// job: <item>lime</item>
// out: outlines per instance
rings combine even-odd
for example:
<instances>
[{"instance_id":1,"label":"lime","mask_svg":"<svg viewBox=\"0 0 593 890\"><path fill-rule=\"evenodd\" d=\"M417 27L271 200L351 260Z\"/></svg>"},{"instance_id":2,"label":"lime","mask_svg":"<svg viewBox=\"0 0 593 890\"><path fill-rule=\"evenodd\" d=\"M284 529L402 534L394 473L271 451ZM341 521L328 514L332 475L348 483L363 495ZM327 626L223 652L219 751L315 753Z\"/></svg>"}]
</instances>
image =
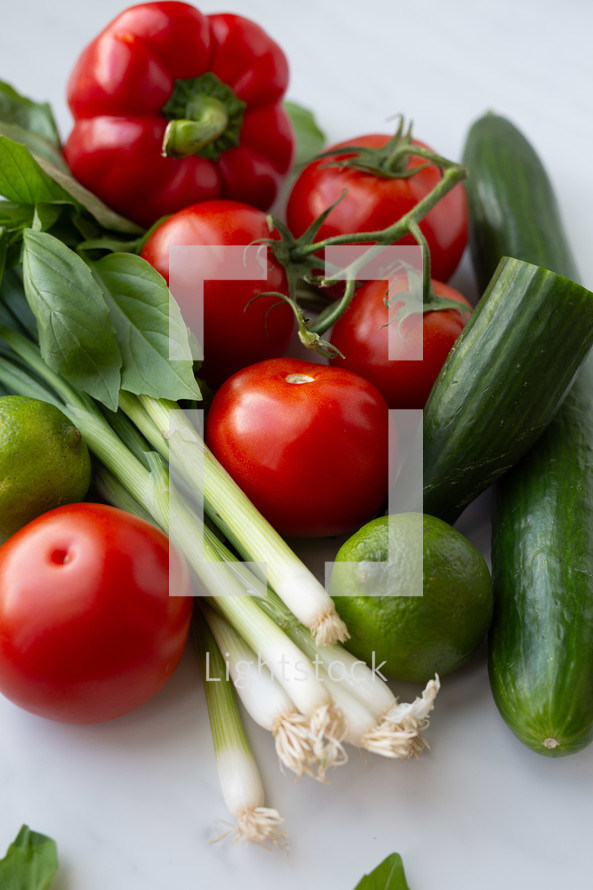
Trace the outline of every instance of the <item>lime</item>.
<instances>
[{"instance_id":1,"label":"lime","mask_svg":"<svg viewBox=\"0 0 593 890\"><path fill-rule=\"evenodd\" d=\"M425 682L436 673L442 676L460 667L478 647L489 629L493 608L492 584L489 569L481 554L461 533L445 522L432 516L415 513L385 515L368 523L348 539L338 551L331 575L330 592L352 638L345 645L358 658L378 667L382 662L381 673L401 680Z\"/></svg>"},{"instance_id":2,"label":"lime","mask_svg":"<svg viewBox=\"0 0 593 890\"><path fill-rule=\"evenodd\" d=\"M82 501L90 485L91 470L89 452L78 430L57 407L37 399L9 395L0 397L0 534L7 538L30 521L45 512L62 504Z\"/></svg>"}]
</instances>

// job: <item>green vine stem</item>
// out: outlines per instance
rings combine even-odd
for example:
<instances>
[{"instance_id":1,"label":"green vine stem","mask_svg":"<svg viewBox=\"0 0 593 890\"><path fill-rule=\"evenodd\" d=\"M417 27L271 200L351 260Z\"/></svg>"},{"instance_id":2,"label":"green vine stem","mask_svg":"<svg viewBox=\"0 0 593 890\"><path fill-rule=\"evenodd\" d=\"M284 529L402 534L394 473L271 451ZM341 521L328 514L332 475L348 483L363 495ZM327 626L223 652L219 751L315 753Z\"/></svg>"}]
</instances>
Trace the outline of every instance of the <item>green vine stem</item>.
<instances>
[{"instance_id":1,"label":"green vine stem","mask_svg":"<svg viewBox=\"0 0 593 890\"><path fill-rule=\"evenodd\" d=\"M437 155L429 149L404 142L402 152L419 156L440 167L443 174L437 185L400 219L384 229L367 232L342 234L315 241L317 233L330 208L299 238L295 238L284 224L272 217L269 218L270 229L279 232L280 240L270 239L265 240L275 257L285 268L288 282L288 295L276 294L291 305L297 321L299 338L306 347L311 348L330 358L341 354L322 336L346 310L354 295L357 278L362 268L385 247L393 245L410 233L422 249L423 299L428 310L433 302L430 278L430 255L426 240L419 227L421 220L456 186L467 178L468 172L464 166ZM305 315L296 298L298 283L304 281L324 288L337 280L315 275L314 269L321 263L319 253L330 247L345 245L366 245L370 247L340 272L339 281L346 282L343 296L329 305L313 321Z\"/></svg>"},{"instance_id":2,"label":"green vine stem","mask_svg":"<svg viewBox=\"0 0 593 890\"><path fill-rule=\"evenodd\" d=\"M360 233L350 233L332 236L315 243L301 245L297 243L291 253L291 259L296 265L330 246L358 244L391 245L397 242L406 234L413 233L411 227L419 223L440 200L458 184L467 178L467 169L462 165L442 159L440 166L444 169L443 177L436 186L407 213L390 226L382 230ZM368 261L365 254L358 258L355 265L359 267ZM407 150L413 154L421 153L421 149L412 148ZM349 270L344 270L345 277Z\"/></svg>"}]
</instances>

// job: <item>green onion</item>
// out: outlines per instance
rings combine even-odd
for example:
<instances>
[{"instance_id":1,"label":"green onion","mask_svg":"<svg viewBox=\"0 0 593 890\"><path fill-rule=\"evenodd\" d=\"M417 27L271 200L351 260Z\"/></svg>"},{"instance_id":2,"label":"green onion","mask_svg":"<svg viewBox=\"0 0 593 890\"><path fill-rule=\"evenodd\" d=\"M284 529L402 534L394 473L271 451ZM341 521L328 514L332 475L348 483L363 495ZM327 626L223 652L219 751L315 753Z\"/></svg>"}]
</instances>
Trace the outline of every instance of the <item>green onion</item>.
<instances>
[{"instance_id":1,"label":"green onion","mask_svg":"<svg viewBox=\"0 0 593 890\"><path fill-rule=\"evenodd\" d=\"M78 392L44 363L34 342L12 330L0 325L0 335L19 358L10 357L0 363L0 378L11 390L58 404L80 431L89 448L108 470L102 483L110 489L111 499L122 501L122 488L127 492L124 508L147 513L168 535L186 559L203 594L265 664L301 714L308 719L312 750L309 766L314 762L317 777L324 779L327 768L345 761L342 742L346 729L359 745L385 753L391 744L392 756L418 755L425 744L421 734L439 687L438 678L428 684L422 695L410 704L400 704L389 688L362 662L358 661L337 643L330 643L321 627L327 630L333 620L318 622L316 639L302 626L302 616L292 612L277 592L269 589L245 564L236 559L172 484L163 456L146 451L142 434L150 441L158 441L161 454L167 453L165 437L154 432L156 419L170 421L170 408L153 400L142 400L155 408L156 414L126 410L138 429L127 428L125 417L116 414L111 418L118 428L119 436L91 397ZM179 455L190 459L193 470L186 477L195 482L196 455L208 456L208 451L192 426L183 421L179 441L189 443L189 451L180 445ZM344 686L333 697L328 687L333 682L331 668L340 665ZM377 722L362 731L363 711L351 699L356 699ZM293 554L293 581L307 571ZM230 494L236 488L222 468L216 470ZM174 419L186 417L177 411ZM342 701L345 713L334 699Z\"/></svg>"},{"instance_id":2,"label":"green onion","mask_svg":"<svg viewBox=\"0 0 593 890\"><path fill-rule=\"evenodd\" d=\"M213 609L201 602L202 612L222 654L237 694L251 718L259 725L272 733L280 763L299 776L306 775L315 776L313 751L313 738L308 719L301 713L258 655L249 647L229 623Z\"/></svg>"},{"instance_id":3,"label":"green onion","mask_svg":"<svg viewBox=\"0 0 593 890\"><path fill-rule=\"evenodd\" d=\"M383 756L403 758L418 756L426 745L422 732L428 727L428 715L433 708L440 685L438 676L429 681L421 696L411 703L400 703L380 674L380 664L374 669L354 656L338 643L320 647L271 590L259 592L261 606L318 667L333 698L342 711L345 721L345 741Z\"/></svg>"},{"instance_id":4,"label":"green onion","mask_svg":"<svg viewBox=\"0 0 593 890\"><path fill-rule=\"evenodd\" d=\"M298 619L311 630L317 642L322 645L346 640L348 636L347 628L337 613L333 601L323 586L255 507L211 453L196 429L183 411L175 403L143 396L135 397L123 392L119 405L141 430L155 448L171 461L176 471L182 474L186 481L204 494L204 509L244 558L265 565L269 584Z\"/></svg>"},{"instance_id":5,"label":"green onion","mask_svg":"<svg viewBox=\"0 0 593 890\"><path fill-rule=\"evenodd\" d=\"M427 745L422 733L428 726L428 718L441 683L437 677L428 683L421 696L412 703L400 703L381 676L338 644L319 646L307 631L274 593L265 587L259 579L249 578L249 571L244 564L236 562L236 572L244 578L244 585L251 584L254 595L262 608L299 648L304 659L308 653L310 663L315 666L315 674L328 690L344 721L339 738L327 738L325 745L318 744L317 777L325 779L326 768L344 763L346 758L340 742L345 741L374 753L393 758L417 757ZM232 556L220 541L213 539L212 545L222 559L231 560ZM220 608L220 599L216 598L215 607Z\"/></svg>"},{"instance_id":6,"label":"green onion","mask_svg":"<svg viewBox=\"0 0 593 890\"><path fill-rule=\"evenodd\" d=\"M205 694L220 785L226 806L236 821L236 825L231 831L236 840L261 844L270 843L280 847L286 843L286 836L280 827L283 821L277 810L265 806L265 794L260 773L242 723L232 684L226 677L225 662L215 641L204 621L199 621L194 627L196 640L202 661Z\"/></svg>"},{"instance_id":7,"label":"green onion","mask_svg":"<svg viewBox=\"0 0 593 890\"><path fill-rule=\"evenodd\" d=\"M257 652L272 674L298 708L308 719L312 742L313 757L319 766L319 774L323 777L327 768L343 761L343 747L341 742L344 732L343 716L314 667L304 654L257 604L252 596L217 596L208 600L210 604L223 614L250 647Z\"/></svg>"}]
</instances>

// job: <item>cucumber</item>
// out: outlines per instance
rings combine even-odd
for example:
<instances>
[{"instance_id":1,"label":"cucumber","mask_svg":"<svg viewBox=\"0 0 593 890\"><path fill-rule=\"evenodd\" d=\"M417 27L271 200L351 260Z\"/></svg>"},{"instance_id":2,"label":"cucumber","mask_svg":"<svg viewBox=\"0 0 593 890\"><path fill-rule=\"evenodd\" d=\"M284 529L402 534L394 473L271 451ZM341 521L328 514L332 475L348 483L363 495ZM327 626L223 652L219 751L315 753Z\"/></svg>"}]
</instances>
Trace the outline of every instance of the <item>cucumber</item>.
<instances>
[{"instance_id":1,"label":"cucumber","mask_svg":"<svg viewBox=\"0 0 593 890\"><path fill-rule=\"evenodd\" d=\"M488 656L490 684L497 707L513 733L530 749L546 756L564 756L580 751L593 740L593 357L587 358L563 404L534 447L496 485L492 532L492 563L495 604ZM469 168L468 192L474 261L481 274L487 276L501 255L510 255L578 277L549 181L535 152L512 124L500 117L489 114L476 122L469 133L464 159Z\"/></svg>"},{"instance_id":2,"label":"cucumber","mask_svg":"<svg viewBox=\"0 0 593 890\"><path fill-rule=\"evenodd\" d=\"M593 389L593 364L588 361L565 404L536 447L496 486L493 522L492 566L495 610L489 638L489 676L494 699L503 719L524 744L544 755L565 755L579 751L593 740L593 412L591 408Z\"/></svg>"},{"instance_id":3,"label":"cucumber","mask_svg":"<svg viewBox=\"0 0 593 890\"><path fill-rule=\"evenodd\" d=\"M470 172L466 187L470 216L469 239L473 265L480 290L485 288L501 257L508 255L542 266L577 281L578 273L560 217L557 201L547 173L532 146L512 122L496 114L490 113L477 120L469 130L464 149L463 162Z\"/></svg>"},{"instance_id":4,"label":"cucumber","mask_svg":"<svg viewBox=\"0 0 593 890\"><path fill-rule=\"evenodd\" d=\"M483 296L447 358L426 404L423 417L423 511L453 524L464 508L526 454L551 420L568 391L593 342L593 294L569 279L530 263L507 257L500 261Z\"/></svg>"}]
</instances>

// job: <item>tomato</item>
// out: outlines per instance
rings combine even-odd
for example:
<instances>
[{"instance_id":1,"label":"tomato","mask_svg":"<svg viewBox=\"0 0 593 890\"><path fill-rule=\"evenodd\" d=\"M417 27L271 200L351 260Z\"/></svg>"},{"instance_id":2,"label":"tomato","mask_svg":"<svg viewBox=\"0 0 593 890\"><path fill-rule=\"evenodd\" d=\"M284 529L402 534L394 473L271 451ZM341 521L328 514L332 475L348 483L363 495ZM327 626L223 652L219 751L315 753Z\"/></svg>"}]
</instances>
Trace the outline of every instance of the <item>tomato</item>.
<instances>
[{"instance_id":1,"label":"tomato","mask_svg":"<svg viewBox=\"0 0 593 890\"><path fill-rule=\"evenodd\" d=\"M331 150L347 146L378 148L384 146L391 137L379 134L369 134L337 144L328 150L330 157L314 161L305 167L293 186L286 209L287 225L295 236L300 236L319 215L344 196L331 211L316 236L316 242L335 235L383 230L393 224L412 208L437 185L441 177L438 167L433 164L408 177L386 177L343 166L332 166ZM432 262L431 276L446 282L453 274L463 254L468 239L468 218L467 201L463 184L459 184L441 199L420 223L420 228L427 240ZM409 156L405 169L412 170L426 163L422 158ZM398 241L398 245L417 244L412 235L408 235ZM421 141L411 140L414 145L426 146ZM350 158L350 153L338 156L344 160Z\"/></svg>"},{"instance_id":2,"label":"tomato","mask_svg":"<svg viewBox=\"0 0 593 890\"><path fill-rule=\"evenodd\" d=\"M165 535L149 523L118 509L100 504L80 503L52 509L24 527L0 547L0 692L17 705L35 714L59 721L82 724L97 723L126 714L152 698L165 686L181 658L187 639L193 603L186 565L171 547Z\"/></svg>"},{"instance_id":3,"label":"tomato","mask_svg":"<svg viewBox=\"0 0 593 890\"><path fill-rule=\"evenodd\" d=\"M287 536L308 537L330 536L356 528L373 516L388 499L388 406L375 386L350 371L291 358L279 358L255 364L235 374L216 393L208 413L205 432L207 445L255 505L279 533Z\"/></svg>"},{"instance_id":4,"label":"tomato","mask_svg":"<svg viewBox=\"0 0 593 890\"><path fill-rule=\"evenodd\" d=\"M272 237L265 213L238 201L220 201L202 202L182 210L168 218L148 237L141 255L162 274L167 281L189 327L198 336L200 323L193 321L197 307L199 290L195 283L198 273L205 281L203 293L203 339L204 361L201 374L214 388L240 368L261 360L282 355L288 346L294 326L294 317L289 305L277 296L255 297L264 292L271 291L287 294L287 285L285 271L268 249L264 280L256 280L247 268L243 271L243 251L233 262L223 247L244 247L259 239ZM200 256L199 264L183 259L174 267L175 281L171 280L169 254L170 247L183 245L222 247L208 252L207 257ZM234 261L235 272L230 271Z\"/></svg>"},{"instance_id":5,"label":"tomato","mask_svg":"<svg viewBox=\"0 0 593 890\"><path fill-rule=\"evenodd\" d=\"M452 309L437 309L423 314L415 313L406 316L399 325L394 316L404 303L392 298L408 288L407 276L399 276L390 285L385 281L369 281L359 288L348 308L333 326L330 341L345 357L333 360L336 366L343 367L359 374L374 384L381 391L391 409L422 409L443 364L467 320L467 315ZM449 286L433 279L432 286L437 295L459 302L470 313L470 303L457 291Z\"/></svg>"}]
</instances>

